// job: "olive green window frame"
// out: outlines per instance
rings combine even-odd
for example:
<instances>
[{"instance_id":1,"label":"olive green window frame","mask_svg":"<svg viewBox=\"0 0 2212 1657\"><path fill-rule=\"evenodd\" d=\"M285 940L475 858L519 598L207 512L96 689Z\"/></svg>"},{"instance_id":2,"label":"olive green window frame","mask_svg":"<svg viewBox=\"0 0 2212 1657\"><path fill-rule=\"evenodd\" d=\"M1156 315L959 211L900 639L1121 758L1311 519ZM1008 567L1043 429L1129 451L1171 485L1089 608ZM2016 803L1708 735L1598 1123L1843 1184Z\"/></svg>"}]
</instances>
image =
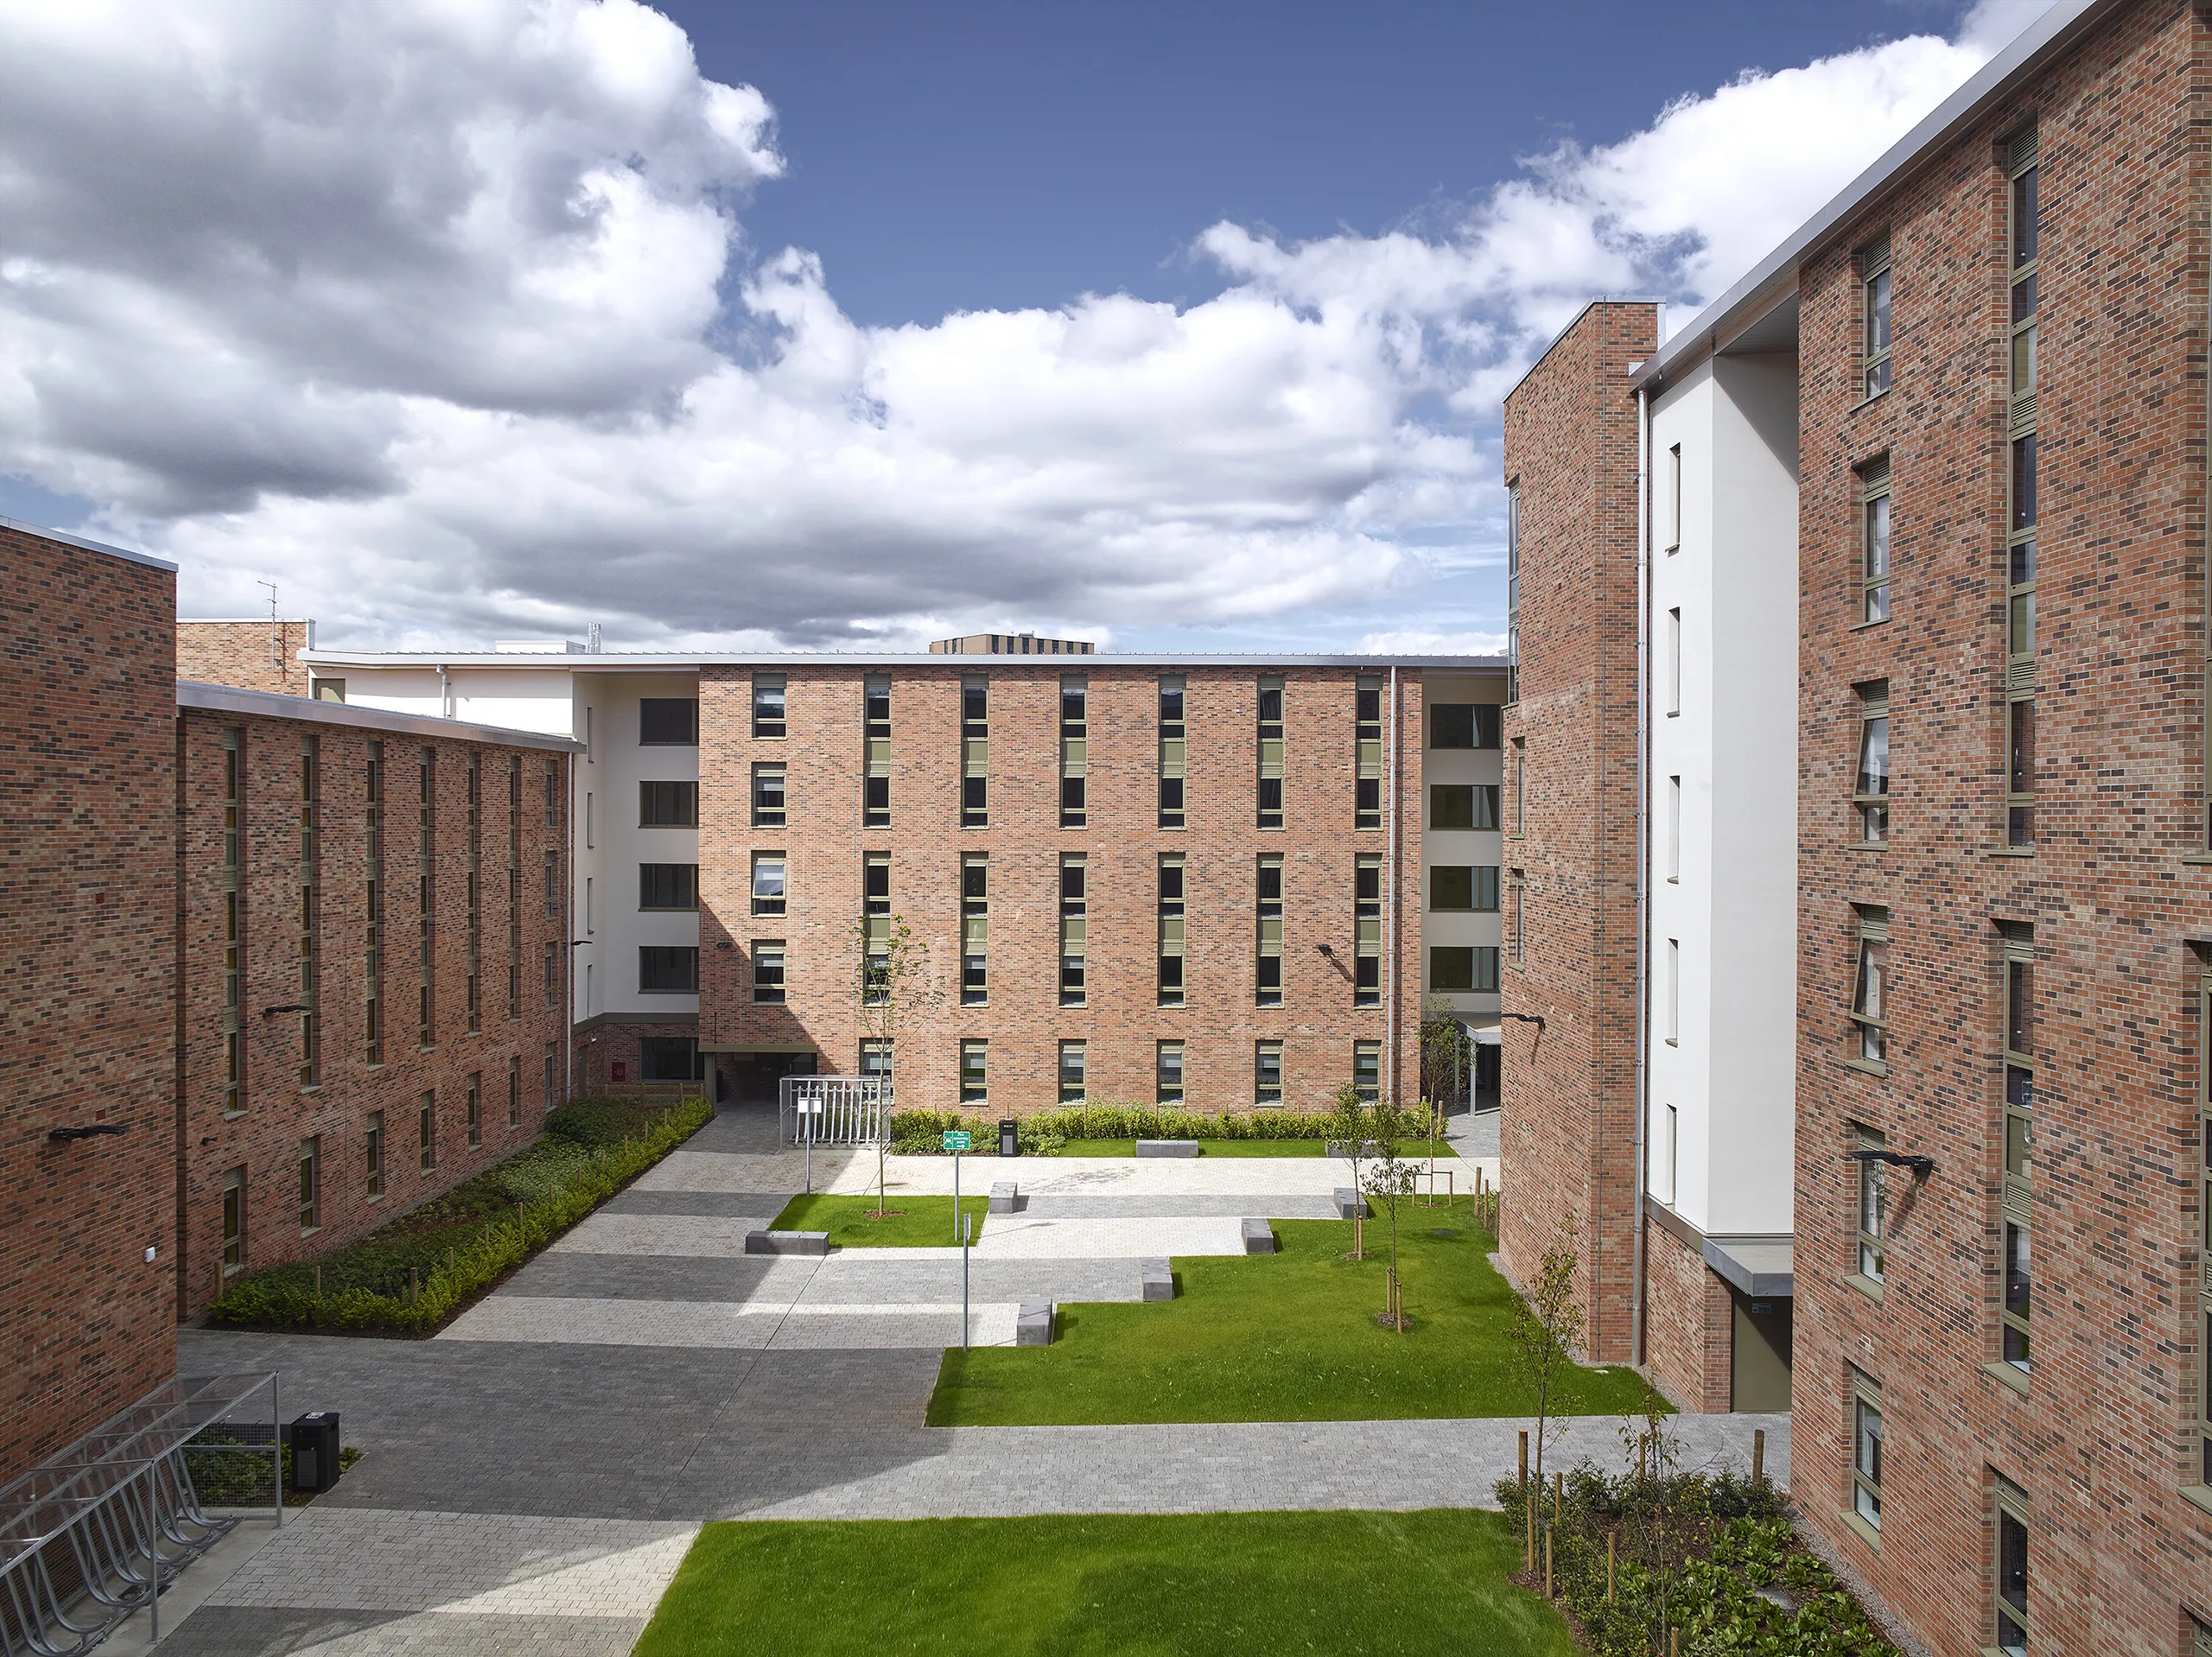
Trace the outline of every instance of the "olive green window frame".
<instances>
[{"instance_id":1,"label":"olive green window frame","mask_svg":"<svg viewBox=\"0 0 2212 1657\"><path fill-rule=\"evenodd\" d=\"M2026 1374L2031 1368L2032 1275L2032 1168L2035 941L2031 924L1999 921L2003 1132L2000 1139L1999 1288L1999 1361Z\"/></svg>"},{"instance_id":2,"label":"olive green window frame","mask_svg":"<svg viewBox=\"0 0 2212 1657\"><path fill-rule=\"evenodd\" d=\"M1889 963L1890 915L1886 906L1862 905L1856 908L1856 946L1849 1013L1858 1045L1857 1062L1885 1069L1890 1062L1889 1025L1885 1015L1891 986Z\"/></svg>"},{"instance_id":3,"label":"olive green window frame","mask_svg":"<svg viewBox=\"0 0 2212 1657\"><path fill-rule=\"evenodd\" d=\"M1891 722L1889 682L1886 679L1866 682L1855 687L1859 729L1852 806L1858 823L1858 844L1885 845L1889 839L1894 726Z\"/></svg>"},{"instance_id":4,"label":"olive green window frame","mask_svg":"<svg viewBox=\"0 0 2212 1657\"><path fill-rule=\"evenodd\" d=\"M1991 1595L1988 1630L1993 1649L2002 1657L2025 1657L2032 1647L2031 1570L2032 1536L2028 1492L1998 1474L1993 1477L1990 1575Z\"/></svg>"},{"instance_id":5,"label":"olive green window frame","mask_svg":"<svg viewBox=\"0 0 2212 1657\"><path fill-rule=\"evenodd\" d=\"M1886 393L1893 382L1894 294L1892 248L1890 235L1886 232L1860 249L1858 257L1862 324L1862 371L1859 390L1866 401Z\"/></svg>"},{"instance_id":6,"label":"olive green window frame","mask_svg":"<svg viewBox=\"0 0 2212 1657\"><path fill-rule=\"evenodd\" d=\"M1859 625L1870 625L1887 621L1892 614L1895 514L1891 463L1886 452L1865 462L1857 471L1859 509L1858 552Z\"/></svg>"}]
</instances>

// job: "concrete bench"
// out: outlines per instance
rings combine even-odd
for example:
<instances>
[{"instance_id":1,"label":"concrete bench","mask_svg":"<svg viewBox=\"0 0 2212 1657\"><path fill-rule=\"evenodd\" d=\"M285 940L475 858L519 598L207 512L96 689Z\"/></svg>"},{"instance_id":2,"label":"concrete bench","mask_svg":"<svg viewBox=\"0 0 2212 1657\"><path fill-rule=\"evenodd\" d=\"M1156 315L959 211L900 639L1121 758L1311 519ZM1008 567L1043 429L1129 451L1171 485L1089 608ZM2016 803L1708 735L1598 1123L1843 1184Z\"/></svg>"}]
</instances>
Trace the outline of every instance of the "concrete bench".
<instances>
[{"instance_id":1,"label":"concrete bench","mask_svg":"<svg viewBox=\"0 0 2212 1657\"><path fill-rule=\"evenodd\" d=\"M1136 1141L1135 1153L1139 1158L1195 1158L1201 1154L1201 1147L1197 1140L1148 1140L1141 1139Z\"/></svg>"},{"instance_id":2,"label":"concrete bench","mask_svg":"<svg viewBox=\"0 0 2212 1657\"><path fill-rule=\"evenodd\" d=\"M1340 1220L1372 1218L1371 1208L1354 1188L1334 1188L1334 1200Z\"/></svg>"},{"instance_id":3,"label":"concrete bench","mask_svg":"<svg viewBox=\"0 0 2212 1657\"><path fill-rule=\"evenodd\" d=\"M1147 1302L1172 1300L1175 1296L1171 1260L1164 1258L1151 1258L1140 1260L1141 1299Z\"/></svg>"},{"instance_id":4,"label":"concrete bench","mask_svg":"<svg viewBox=\"0 0 2212 1657\"><path fill-rule=\"evenodd\" d=\"M1268 1220L1264 1218L1244 1218L1242 1222L1243 1251L1247 1254L1269 1254L1277 1252L1276 1241Z\"/></svg>"},{"instance_id":5,"label":"concrete bench","mask_svg":"<svg viewBox=\"0 0 2212 1657\"><path fill-rule=\"evenodd\" d=\"M746 1238L745 1253L749 1255L803 1255L826 1256L830 1250L829 1233L825 1231L779 1231L761 1229L749 1232Z\"/></svg>"},{"instance_id":6,"label":"concrete bench","mask_svg":"<svg viewBox=\"0 0 2212 1657\"><path fill-rule=\"evenodd\" d=\"M990 1187L988 1212L993 1214L1018 1212L1020 1205L1020 1199L1016 1181L995 1182Z\"/></svg>"},{"instance_id":7,"label":"concrete bench","mask_svg":"<svg viewBox=\"0 0 2212 1657\"><path fill-rule=\"evenodd\" d=\"M1048 1345L1052 1342L1055 1306L1048 1301L1022 1301L1018 1304L1016 1324L1016 1345L1020 1347Z\"/></svg>"}]
</instances>

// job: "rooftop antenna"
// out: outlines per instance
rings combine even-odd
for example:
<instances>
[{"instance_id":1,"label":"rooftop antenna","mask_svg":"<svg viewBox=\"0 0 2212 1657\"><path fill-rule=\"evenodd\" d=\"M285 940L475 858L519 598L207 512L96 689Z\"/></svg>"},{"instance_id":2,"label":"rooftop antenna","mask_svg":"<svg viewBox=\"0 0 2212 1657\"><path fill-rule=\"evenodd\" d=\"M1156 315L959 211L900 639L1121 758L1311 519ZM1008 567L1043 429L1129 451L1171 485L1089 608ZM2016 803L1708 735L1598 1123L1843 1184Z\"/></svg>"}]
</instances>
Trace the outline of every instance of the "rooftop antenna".
<instances>
[{"instance_id":1,"label":"rooftop antenna","mask_svg":"<svg viewBox=\"0 0 2212 1657\"><path fill-rule=\"evenodd\" d=\"M271 662L280 678L287 676L282 646L283 643L282 625L278 612L278 592L276 584L268 581L259 581L256 583L267 588L270 594L270 641Z\"/></svg>"}]
</instances>

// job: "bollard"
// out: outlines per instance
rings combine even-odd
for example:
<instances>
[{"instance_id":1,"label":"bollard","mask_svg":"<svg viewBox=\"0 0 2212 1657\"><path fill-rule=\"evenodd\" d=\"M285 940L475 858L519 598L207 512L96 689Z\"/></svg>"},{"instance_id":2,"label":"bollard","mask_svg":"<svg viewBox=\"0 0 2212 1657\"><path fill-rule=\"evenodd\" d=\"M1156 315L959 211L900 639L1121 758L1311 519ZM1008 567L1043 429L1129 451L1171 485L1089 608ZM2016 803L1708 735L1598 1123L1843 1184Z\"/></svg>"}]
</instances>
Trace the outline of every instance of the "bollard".
<instances>
[{"instance_id":1,"label":"bollard","mask_svg":"<svg viewBox=\"0 0 2212 1657\"><path fill-rule=\"evenodd\" d=\"M1755 1486L1763 1486L1764 1482L1764 1464L1765 1435L1764 1428L1755 1430L1753 1441L1752 1459L1752 1480Z\"/></svg>"},{"instance_id":2,"label":"bollard","mask_svg":"<svg viewBox=\"0 0 2212 1657\"><path fill-rule=\"evenodd\" d=\"M319 1301L323 1296L322 1279L322 1270L319 1263L315 1268L314 1279L315 1297Z\"/></svg>"}]
</instances>

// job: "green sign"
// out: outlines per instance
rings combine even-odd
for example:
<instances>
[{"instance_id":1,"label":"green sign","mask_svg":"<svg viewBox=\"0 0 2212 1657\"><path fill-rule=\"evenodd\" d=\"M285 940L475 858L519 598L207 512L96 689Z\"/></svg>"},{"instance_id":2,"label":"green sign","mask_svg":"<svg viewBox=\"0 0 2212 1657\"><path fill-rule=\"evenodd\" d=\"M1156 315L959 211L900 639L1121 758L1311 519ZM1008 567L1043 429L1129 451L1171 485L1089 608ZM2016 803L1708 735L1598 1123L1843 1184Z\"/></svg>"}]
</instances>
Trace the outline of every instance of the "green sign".
<instances>
[{"instance_id":1,"label":"green sign","mask_svg":"<svg viewBox=\"0 0 2212 1657\"><path fill-rule=\"evenodd\" d=\"M971 1135L968 1131L949 1130L943 1133L943 1148L949 1152L968 1152L971 1147Z\"/></svg>"}]
</instances>

